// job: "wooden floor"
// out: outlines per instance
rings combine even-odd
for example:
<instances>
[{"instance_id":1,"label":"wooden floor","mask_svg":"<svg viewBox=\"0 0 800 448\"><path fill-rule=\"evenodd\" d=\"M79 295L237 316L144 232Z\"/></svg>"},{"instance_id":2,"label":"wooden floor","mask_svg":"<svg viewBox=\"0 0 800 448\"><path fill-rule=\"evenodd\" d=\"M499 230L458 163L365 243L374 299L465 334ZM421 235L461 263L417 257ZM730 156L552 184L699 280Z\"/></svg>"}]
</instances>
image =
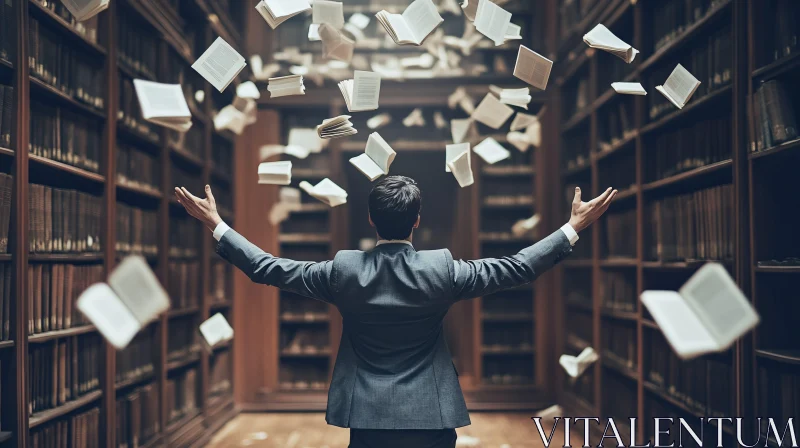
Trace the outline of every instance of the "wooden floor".
<instances>
[{"instance_id":1,"label":"wooden floor","mask_svg":"<svg viewBox=\"0 0 800 448\"><path fill-rule=\"evenodd\" d=\"M347 448L349 440L349 430L326 425L323 413L260 413L258 414L241 414L221 429L210 442L208 448L250 447L258 448ZM460 440L458 446L485 448L530 448L543 446L534 423L530 418L534 413L470 413L472 425L457 430ZM560 425L550 447L563 447L563 426ZM572 441L582 441L582 434L573 432ZM547 434L552 426L543 425Z\"/></svg>"}]
</instances>

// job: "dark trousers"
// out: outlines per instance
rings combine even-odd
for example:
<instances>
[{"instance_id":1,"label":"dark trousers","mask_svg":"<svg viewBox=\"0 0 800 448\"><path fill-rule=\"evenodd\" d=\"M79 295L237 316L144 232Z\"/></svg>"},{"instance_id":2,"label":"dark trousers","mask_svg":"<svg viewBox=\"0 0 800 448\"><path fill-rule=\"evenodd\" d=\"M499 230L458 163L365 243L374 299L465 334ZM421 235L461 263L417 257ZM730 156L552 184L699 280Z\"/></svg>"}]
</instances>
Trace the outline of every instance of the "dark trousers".
<instances>
[{"instance_id":1,"label":"dark trousers","mask_svg":"<svg viewBox=\"0 0 800 448\"><path fill-rule=\"evenodd\" d=\"M457 436L455 429L425 430L382 430L360 429L350 429L351 435L349 448L455 448Z\"/></svg>"}]
</instances>

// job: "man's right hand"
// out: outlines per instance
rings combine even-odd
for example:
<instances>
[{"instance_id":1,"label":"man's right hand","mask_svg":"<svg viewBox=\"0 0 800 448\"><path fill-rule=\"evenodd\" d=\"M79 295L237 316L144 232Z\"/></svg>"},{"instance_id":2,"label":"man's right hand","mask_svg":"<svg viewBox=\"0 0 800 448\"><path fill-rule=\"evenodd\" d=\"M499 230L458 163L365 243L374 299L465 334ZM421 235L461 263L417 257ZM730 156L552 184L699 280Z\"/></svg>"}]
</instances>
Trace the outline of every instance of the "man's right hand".
<instances>
[{"instance_id":1,"label":"man's right hand","mask_svg":"<svg viewBox=\"0 0 800 448\"><path fill-rule=\"evenodd\" d=\"M213 232L217 226L222 220L217 211L216 204L210 186L206 184L205 189L207 199L201 199L193 195L184 187L175 187L175 194L179 203L185 208L188 214L201 221L207 228Z\"/></svg>"},{"instance_id":2,"label":"man's right hand","mask_svg":"<svg viewBox=\"0 0 800 448\"><path fill-rule=\"evenodd\" d=\"M592 224L603 215L617 194L617 190L614 190L610 187L602 194L589 202L581 202L581 191L579 187L576 187L575 194L572 204L571 216L569 223L576 232L580 232Z\"/></svg>"}]
</instances>

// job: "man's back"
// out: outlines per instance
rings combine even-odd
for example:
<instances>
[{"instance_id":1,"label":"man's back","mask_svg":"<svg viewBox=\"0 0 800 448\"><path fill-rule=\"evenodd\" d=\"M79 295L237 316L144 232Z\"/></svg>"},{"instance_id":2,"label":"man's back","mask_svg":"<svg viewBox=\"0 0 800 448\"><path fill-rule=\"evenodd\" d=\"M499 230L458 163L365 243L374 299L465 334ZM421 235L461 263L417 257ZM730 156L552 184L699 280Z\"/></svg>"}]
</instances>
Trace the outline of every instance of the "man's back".
<instances>
[{"instance_id":1,"label":"man's back","mask_svg":"<svg viewBox=\"0 0 800 448\"><path fill-rule=\"evenodd\" d=\"M333 260L332 277L335 284L334 302L342 314L344 327L330 392L327 419L330 424L347 427L371 429L429 429L452 428L469 424L469 419L450 354L443 337L442 321L453 301L453 260L447 250L416 252L410 244L392 243L381 245L370 251L341 251Z\"/></svg>"}]
</instances>

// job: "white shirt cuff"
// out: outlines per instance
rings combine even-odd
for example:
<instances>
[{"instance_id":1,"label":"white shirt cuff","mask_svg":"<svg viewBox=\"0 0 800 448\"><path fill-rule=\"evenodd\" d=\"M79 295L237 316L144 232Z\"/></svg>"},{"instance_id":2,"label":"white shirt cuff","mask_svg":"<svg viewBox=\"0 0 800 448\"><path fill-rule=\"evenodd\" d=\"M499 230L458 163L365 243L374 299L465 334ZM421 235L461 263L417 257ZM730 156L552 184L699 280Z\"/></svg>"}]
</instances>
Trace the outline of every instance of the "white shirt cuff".
<instances>
[{"instance_id":1,"label":"white shirt cuff","mask_svg":"<svg viewBox=\"0 0 800 448\"><path fill-rule=\"evenodd\" d=\"M213 237L214 237L216 241L220 241L221 239L224 235L230 228L225 222L220 222L216 227L213 232Z\"/></svg>"},{"instance_id":2,"label":"white shirt cuff","mask_svg":"<svg viewBox=\"0 0 800 448\"><path fill-rule=\"evenodd\" d=\"M577 233L572 226L568 223L567 223L561 227L561 229L569 240L571 246L574 246L579 239L579 237Z\"/></svg>"}]
</instances>

